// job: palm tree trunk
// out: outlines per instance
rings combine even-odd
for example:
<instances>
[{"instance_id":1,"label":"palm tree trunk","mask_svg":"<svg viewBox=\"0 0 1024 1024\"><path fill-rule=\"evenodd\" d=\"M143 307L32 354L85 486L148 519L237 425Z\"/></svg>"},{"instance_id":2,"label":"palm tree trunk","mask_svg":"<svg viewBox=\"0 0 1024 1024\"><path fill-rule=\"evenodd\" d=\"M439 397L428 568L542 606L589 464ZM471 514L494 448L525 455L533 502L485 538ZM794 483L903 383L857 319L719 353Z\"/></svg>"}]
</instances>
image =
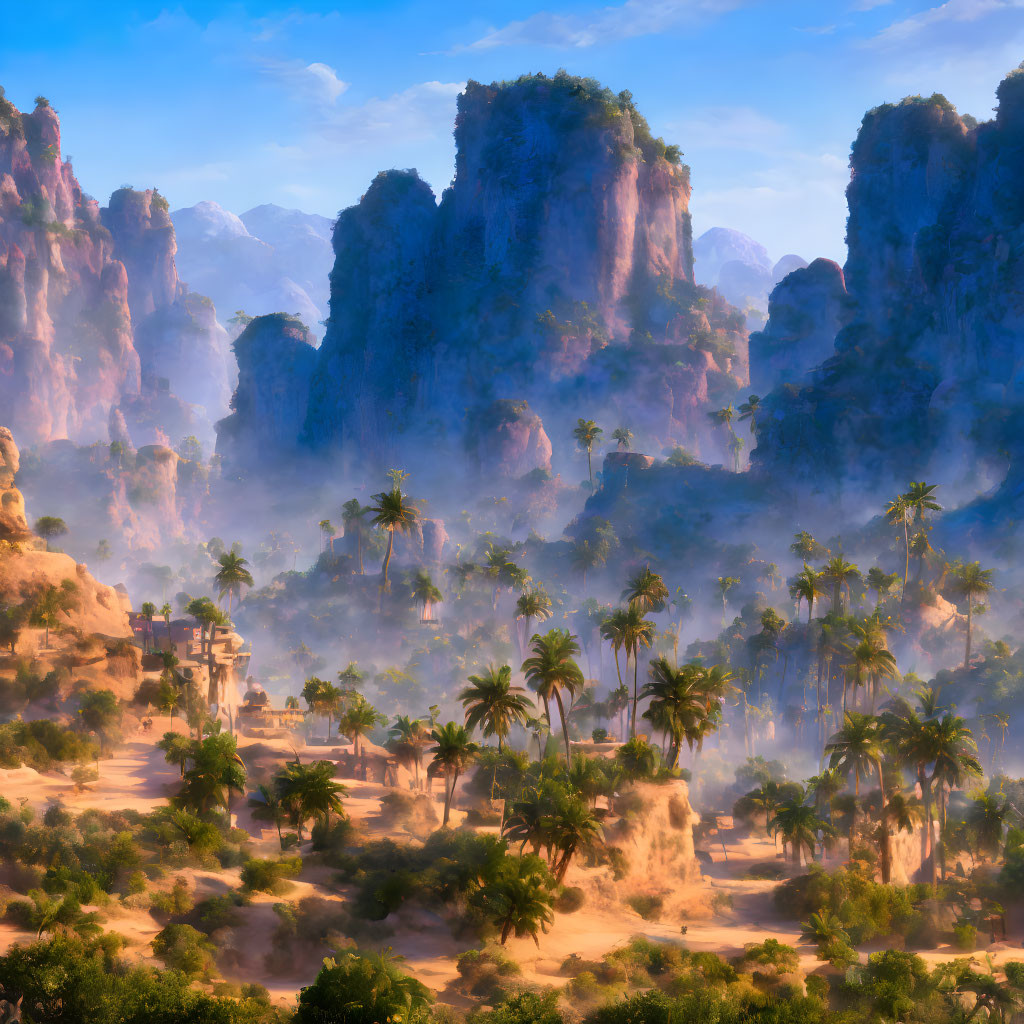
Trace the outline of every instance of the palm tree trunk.
<instances>
[{"instance_id":1,"label":"palm tree trunk","mask_svg":"<svg viewBox=\"0 0 1024 1024\"><path fill-rule=\"evenodd\" d=\"M570 764L570 750L569 739L565 714L560 692L557 686L554 690L554 695L558 707L561 723L565 748L566 764Z\"/></svg>"},{"instance_id":2,"label":"palm tree trunk","mask_svg":"<svg viewBox=\"0 0 1024 1024\"><path fill-rule=\"evenodd\" d=\"M588 472L591 489L593 484L592 463L592 448L588 446L587 450L588 458Z\"/></svg>"},{"instance_id":3,"label":"palm tree trunk","mask_svg":"<svg viewBox=\"0 0 1024 1024\"><path fill-rule=\"evenodd\" d=\"M909 541L907 521L904 515L905 551L905 570L903 582L903 586L901 591L900 610L900 615L902 615L902 610L904 605L905 593L909 572Z\"/></svg>"},{"instance_id":4,"label":"palm tree trunk","mask_svg":"<svg viewBox=\"0 0 1024 1024\"><path fill-rule=\"evenodd\" d=\"M634 675L634 681L631 720L631 738L635 737L636 733L636 723L638 696L638 661L639 647L633 651Z\"/></svg>"},{"instance_id":5,"label":"palm tree trunk","mask_svg":"<svg viewBox=\"0 0 1024 1024\"><path fill-rule=\"evenodd\" d=\"M884 787L884 780L881 760L879 758L876 763L880 789L881 808L880 815L880 865L883 884L889 884L891 876L891 858L890 841L887 818L887 805Z\"/></svg>"},{"instance_id":6,"label":"palm tree trunk","mask_svg":"<svg viewBox=\"0 0 1024 1024\"><path fill-rule=\"evenodd\" d=\"M813 610L813 596L808 601L808 624L809 626L812 620Z\"/></svg>"},{"instance_id":7,"label":"palm tree trunk","mask_svg":"<svg viewBox=\"0 0 1024 1024\"><path fill-rule=\"evenodd\" d=\"M394 530L388 530L389 535L385 558L382 567L382 581L380 589L379 602L379 611L383 610L383 597L389 586L388 573L389 565L393 548Z\"/></svg>"},{"instance_id":8,"label":"palm tree trunk","mask_svg":"<svg viewBox=\"0 0 1024 1024\"><path fill-rule=\"evenodd\" d=\"M364 570L362 554L361 535L361 530L357 530L357 552L359 575L364 574Z\"/></svg>"},{"instance_id":9,"label":"palm tree trunk","mask_svg":"<svg viewBox=\"0 0 1024 1024\"><path fill-rule=\"evenodd\" d=\"M969 668L970 663L971 649L972 615L973 595L968 592L967 599L968 606L967 611L966 645L964 667Z\"/></svg>"}]
</instances>

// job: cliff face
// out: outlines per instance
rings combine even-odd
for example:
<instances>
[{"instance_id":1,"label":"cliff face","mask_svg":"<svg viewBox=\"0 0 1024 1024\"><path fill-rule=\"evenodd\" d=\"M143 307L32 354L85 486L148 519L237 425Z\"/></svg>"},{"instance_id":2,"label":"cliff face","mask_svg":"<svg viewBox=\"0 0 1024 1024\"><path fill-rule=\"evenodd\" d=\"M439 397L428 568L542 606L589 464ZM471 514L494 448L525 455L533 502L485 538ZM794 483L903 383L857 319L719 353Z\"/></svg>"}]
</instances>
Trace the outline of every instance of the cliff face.
<instances>
[{"instance_id":1,"label":"cliff face","mask_svg":"<svg viewBox=\"0 0 1024 1024\"><path fill-rule=\"evenodd\" d=\"M254 318L233 344L239 370L238 386L231 403L232 413L217 424L218 451L231 466L239 470L258 466L286 451L298 435L306 418L308 394L317 356L308 329L299 321L281 313Z\"/></svg>"},{"instance_id":2,"label":"cliff face","mask_svg":"<svg viewBox=\"0 0 1024 1024\"><path fill-rule=\"evenodd\" d=\"M140 408L144 377L165 378L190 401L208 406L214 416L223 410L229 390L224 353L225 341L200 317L191 314L185 324L173 320L188 295L174 271L174 237L164 201L156 192L117 191L106 210L83 194L69 161L61 161L60 123L55 112L44 103L28 114L17 111L0 93L0 405L23 443L67 437L91 441L104 436L111 409L120 406ZM137 332L141 325L172 323L153 341L145 343ZM186 351L184 370L168 368L166 361L175 344ZM151 431L154 424L143 415L133 427Z\"/></svg>"},{"instance_id":3,"label":"cliff face","mask_svg":"<svg viewBox=\"0 0 1024 1024\"><path fill-rule=\"evenodd\" d=\"M412 171L382 172L357 206L342 212L335 227L330 319L313 378L303 440L317 450L343 448L373 462L424 447L464 453L471 416L498 400L525 400L544 419L549 436L566 436L582 401L613 416L628 409L632 425L662 438L687 437L701 427L701 406L710 392L746 381L746 338L742 316L693 281L688 172L674 149L653 138L627 95L615 96L592 82L561 75L490 86L470 83L458 102L456 176L438 206L429 187Z\"/></svg>"},{"instance_id":4,"label":"cliff face","mask_svg":"<svg viewBox=\"0 0 1024 1024\"><path fill-rule=\"evenodd\" d=\"M755 461L769 471L839 491L865 488L885 494L915 478L943 484L961 498L984 491L1006 475L1008 457L1019 453L1024 337L1024 73L1018 70L1000 84L997 118L981 125L961 118L943 97L912 98L868 112L852 150L846 282L849 295L830 359L798 384L772 393L759 419ZM819 295L801 306L810 319L802 335L807 338L830 332L836 306ZM788 301L779 321L774 315L764 333L769 339L787 333Z\"/></svg>"},{"instance_id":5,"label":"cliff face","mask_svg":"<svg viewBox=\"0 0 1024 1024\"><path fill-rule=\"evenodd\" d=\"M848 296L842 269L832 261L818 258L809 267L796 269L781 280L772 293L769 302L769 319L764 330L750 335L750 373L752 390L762 394L784 383L799 383L808 370L819 365L833 353L836 334L848 318Z\"/></svg>"},{"instance_id":6,"label":"cliff face","mask_svg":"<svg viewBox=\"0 0 1024 1024\"><path fill-rule=\"evenodd\" d=\"M42 550L42 543L34 538L25 525L24 502L12 479L20 465L20 453L8 428L0 425L0 539L16 542L0 550L0 605L15 605L28 600L47 586L59 587L69 579L74 585L74 605L60 615L61 624L72 626L84 632L114 638L131 636L127 616L129 605L114 588L100 583L90 574L84 564L78 564L66 554ZM5 532L14 523L14 533ZM26 546L17 542L30 541Z\"/></svg>"}]
</instances>

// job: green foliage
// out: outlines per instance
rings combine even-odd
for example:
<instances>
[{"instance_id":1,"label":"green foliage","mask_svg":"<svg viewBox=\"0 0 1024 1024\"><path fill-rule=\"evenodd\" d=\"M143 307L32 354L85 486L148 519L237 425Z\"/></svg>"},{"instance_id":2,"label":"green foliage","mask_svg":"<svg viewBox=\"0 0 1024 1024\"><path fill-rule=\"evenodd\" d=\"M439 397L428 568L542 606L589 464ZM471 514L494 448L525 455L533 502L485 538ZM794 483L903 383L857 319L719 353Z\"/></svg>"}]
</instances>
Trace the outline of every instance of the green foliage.
<instances>
[{"instance_id":1,"label":"green foliage","mask_svg":"<svg viewBox=\"0 0 1024 1024\"><path fill-rule=\"evenodd\" d=\"M645 920L656 920L660 918L664 902L663 897L657 894L636 894L627 898L628 905Z\"/></svg>"},{"instance_id":2,"label":"green foliage","mask_svg":"<svg viewBox=\"0 0 1024 1024\"><path fill-rule=\"evenodd\" d=\"M83 763L99 758L99 745L77 732L45 719L18 721L0 724L0 768L16 768L24 764L41 771L47 771L68 763Z\"/></svg>"},{"instance_id":3,"label":"green foliage","mask_svg":"<svg viewBox=\"0 0 1024 1024\"><path fill-rule=\"evenodd\" d=\"M296 877L302 870L302 859L298 856L276 860L264 859L250 859L244 864L241 874L241 883L246 892L260 891L278 894L285 892L290 888L284 879Z\"/></svg>"},{"instance_id":4,"label":"green foliage","mask_svg":"<svg viewBox=\"0 0 1024 1024\"><path fill-rule=\"evenodd\" d=\"M171 923L164 927L153 940L152 945L155 955L164 961L168 967L178 971L190 979L202 978L207 980L213 972L215 967L214 954L215 948L208 938L190 925Z\"/></svg>"},{"instance_id":5,"label":"green foliage","mask_svg":"<svg viewBox=\"0 0 1024 1024\"><path fill-rule=\"evenodd\" d=\"M400 1021L404 1024L427 1024L432 997L425 985L400 971L399 959L387 952L379 954L346 953L332 959L326 959L314 982L301 990L294 1024L380 1024L387 1021Z\"/></svg>"},{"instance_id":6,"label":"green foliage","mask_svg":"<svg viewBox=\"0 0 1024 1024\"><path fill-rule=\"evenodd\" d=\"M107 936L91 941L60 935L48 941L13 947L0 958L0 985L11 998L22 997L25 1024L47 1024L51 1021L87 1021L91 1024L201 1024L285 1024L287 1018L258 998L231 999L214 997L191 987L185 975L174 971L160 971L123 963L116 958L117 943Z\"/></svg>"},{"instance_id":7,"label":"green foliage","mask_svg":"<svg viewBox=\"0 0 1024 1024\"><path fill-rule=\"evenodd\" d=\"M867 872L853 865L828 872L813 864L809 873L789 880L776 889L775 902L781 912L798 919L807 919L813 914L827 911L845 931L854 945L859 945L878 936L909 936L922 925L922 914L917 905L928 896L927 887L884 885L875 882Z\"/></svg>"}]
</instances>

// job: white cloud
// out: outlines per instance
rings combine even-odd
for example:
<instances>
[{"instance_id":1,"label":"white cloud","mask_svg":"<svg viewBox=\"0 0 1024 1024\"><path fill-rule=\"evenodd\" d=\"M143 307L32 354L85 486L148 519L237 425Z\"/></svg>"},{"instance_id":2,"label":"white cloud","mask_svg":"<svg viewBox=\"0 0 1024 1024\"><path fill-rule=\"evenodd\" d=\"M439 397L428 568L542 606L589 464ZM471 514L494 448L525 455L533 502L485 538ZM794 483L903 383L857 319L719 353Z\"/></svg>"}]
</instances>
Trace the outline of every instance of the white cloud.
<instances>
[{"instance_id":1,"label":"white cloud","mask_svg":"<svg viewBox=\"0 0 1024 1024\"><path fill-rule=\"evenodd\" d=\"M546 46L558 48L579 49L657 33L676 28L696 17L718 15L742 6L750 0L627 0L623 4L596 9L578 14L561 14L543 11L519 21L513 21L499 28L493 28L477 40L456 50L487 50L505 46Z\"/></svg>"},{"instance_id":2,"label":"white cloud","mask_svg":"<svg viewBox=\"0 0 1024 1024\"><path fill-rule=\"evenodd\" d=\"M456 97L466 87L464 82L448 83L437 81L428 81L410 87L388 97L374 97L359 105L336 107L323 121L319 128L334 141L353 145L371 142L401 142L449 135L454 122Z\"/></svg>"},{"instance_id":3,"label":"white cloud","mask_svg":"<svg viewBox=\"0 0 1024 1024\"><path fill-rule=\"evenodd\" d=\"M788 127L748 107L712 107L696 111L689 118L667 124L665 134L667 139L679 142L685 152L689 148L713 149L750 150L760 151L776 146L785 139L789 131Z\"/></svg>"},{"instance_id":4,"label":"white cloud","mask_svg":"<svg viewBox=\"0 0 1024 1024\"><path fill-rule=\"evenodd\" d=\"M994 16L1024 9L1024 0L947 0L947 2L890 24L876 36L876 41L881 44L896 45L916 39L933 29L948 31L951 24L957 24L961 28L951 29L955 34L965 25L980 23ZM956 36L946 36L950 42L956 41Z\"/></svg>"},{"instance_id":5,"label":"white cloud","mask_svg":"<svg viewBox=\"0 0 1024 1024\"><path fill-rule=\"evenodd\" d=\"M852 6L850 10L862 12L873 10L879 7L891 4L894 0L857 0Z\"/></svg>"},{"instance_id":6,"label":"white cloud","mask_svg":"<svg viewBox=\"0 0 1024 1024\"><path fill-rule=\"evenodd\" d=\"M307 64L300 60L283 61L279 60L266 59L260 61L259 65L263 73L279 81L298 98L309 100L328 106L333 105L341 94L349 88L349 83L338 78L335 69L324 63L318 62Z\"/></svg>"}]
</instances>

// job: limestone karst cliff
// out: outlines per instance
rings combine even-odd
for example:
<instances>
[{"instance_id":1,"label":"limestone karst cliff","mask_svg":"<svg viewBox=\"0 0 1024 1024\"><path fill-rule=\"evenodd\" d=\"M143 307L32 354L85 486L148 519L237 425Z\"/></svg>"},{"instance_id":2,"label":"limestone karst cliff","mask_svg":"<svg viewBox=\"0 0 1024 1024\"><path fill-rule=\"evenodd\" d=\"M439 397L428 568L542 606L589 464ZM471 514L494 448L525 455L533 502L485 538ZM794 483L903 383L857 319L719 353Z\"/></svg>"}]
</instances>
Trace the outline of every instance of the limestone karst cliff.
<instances>
[{"instance_id":1,"label":"limestone karst cliff","mask_svg":"<svg viewBox=\"0 0 1024 1024\"><path fill-rule=\"evenodd\" d=\"M730 391L748 375L744 319L715 293L693 284L689 173L676 149L654 138L626 92L616 96L592 82L562 74L490 85L470 82L458 102L456 177L439 202L414 171L382 171L357 205L342 212L335 226L330 318L312 378L303 442L317 451L338 451L367 463L428 448L463 455L477 448L470 433L476 414L496 401L527 401L551 438L565 438L582 408L630 420L631 429L665 440L690 436L706 427L704 409L710 396Z\"/></svg>"},{"instance_id":2,"label":"limestone karst cliff","mask_svg":"<svg viewBox=\"0 0 1024 1024\"><path fill-rule=\"evenodd\" d=\"M238 385L231 402L232 413L218 424L218 451L233 468L240 470L250 466L266 465L292 445L305 423L310 382L316 362L316 354L309 331L300 320L283 314L271 314L253 319L233 344L239 370Z\"/></svg>"},{"instance_id":3,"label":"limestone karst cliff","mask_svg":"<svg viewBox=\"0 0 1024 1024\"><path fill-rule=\"evenodd\" d=\"M769 301L769 319L764 330L750 336L750 374L752 390L762 394L781 384L800 382L808 369L819 365L832 354L837 331L848 319L848 296L842 269L831 260L817 259L810 266L795 269L780 281L773 291Z\"/></svg>"},{"instance_id":4,"label":"limestone karst cliff","mask_svg":"<svg viewBox=\"0 0 1024 1024\"><path fill-rule=\"evenodd\" d=\"M83 192L69 162L61 159L60 123L55 111L43 100L31 112L21 113L0 94L0 405L22 444L68 437L89 442L105 437L111 408L122 407L137 444L154 439L168 417L188 418L183 405L203 405L211 421L223 412L230 392L225 337L206 301L189 293L178 279L174 264L175 242L165 200L154 191L117 190L105 210ZM177 402L165 401L163 394L177 395Z\"/></svg>"},{"instance_id":5,"label":"limestone karst cliff","mask_svg":"<svg viewBox=\"0 0 1024 1024\"><path fill-rule=\"evenodd\" d=\"M778 389L762 404L754 461L770 473L808 482L831 493L865 487L884 493L917 478L939 483L962 500L998 484L1019 449L1024 313L1024 70L1012 73L999 86L996 118L981 125L960 116L942 96L914 97L867 113L851 155L845 311L827 359L794 385ZM802 338L819 338L836 322L837 280L832 301L817 293L793 310L791 278L781 285L784 301L763 334L768 341L794 332L794 320L803 314Z\"/></svg>"}]
</instances>

